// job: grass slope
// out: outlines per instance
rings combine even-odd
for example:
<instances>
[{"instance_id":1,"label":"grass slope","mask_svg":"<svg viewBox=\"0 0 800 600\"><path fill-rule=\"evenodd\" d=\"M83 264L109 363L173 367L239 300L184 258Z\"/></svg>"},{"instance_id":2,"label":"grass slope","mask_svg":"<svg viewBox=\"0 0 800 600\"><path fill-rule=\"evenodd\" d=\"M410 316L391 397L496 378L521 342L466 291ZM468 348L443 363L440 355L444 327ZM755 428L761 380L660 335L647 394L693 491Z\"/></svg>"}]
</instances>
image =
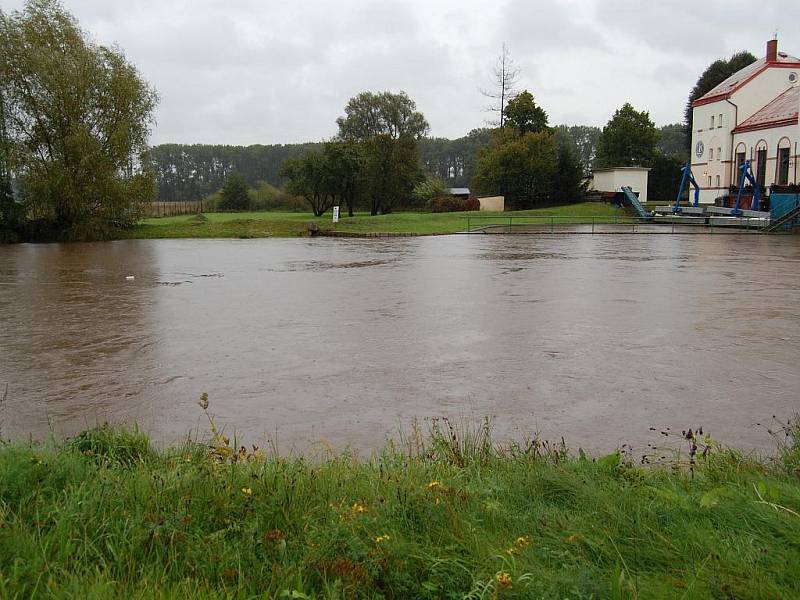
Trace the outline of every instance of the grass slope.
<instances>
[{"instance_id":1,"label":"grass slope","mask_svg":"<svg viewBox=\"0 0 800 600\"><path fill-rule=\"evenodd\" d=\"M607 218L624 217L624 212L609 205L600 203L581 203L533 210L502 213L425 213L403 212L374 216L359 214L352 218L343 217L337 225L332 224L330 214L318 218L306 213L264 212L222 213L208 213L202 216L180 216L145 219L140 225L124 233L124 237L141 239L162 238L214 238L295 237L306 233L308 223L317 223L322 229L353 233L396 233L441 234L453 233L465 230L467 223L466 216L495 217L501 221L509 216L525 216L539 218L549 216L559 217L562 223L567 216ZM490 224L490 220L481 220L481 223Z\"/></svg>"},{"instance_id":2,"label":"grass slope","mask_svg":"<svg viewBox=\"0 0 800 600\"><path fill-rule=\"evenodd\" d=\"M261 456L260 451L237 450L219 433L208 445L192 444L162 452L154 451L143 434L107 427L91 430L59 446L5 444L0 447L0 598L507 598L598 599L721 598L752 599L800 597L800 448L789 445L775 461L757 460L714 446L690 473L677 459L662 467L635 467L617 453L594 460L535 443L499 448L490 442L488 428L466 433L436 425L428 438L416 435L366 461L347 454L316 461Z\"/></svg>"}]
</instances>

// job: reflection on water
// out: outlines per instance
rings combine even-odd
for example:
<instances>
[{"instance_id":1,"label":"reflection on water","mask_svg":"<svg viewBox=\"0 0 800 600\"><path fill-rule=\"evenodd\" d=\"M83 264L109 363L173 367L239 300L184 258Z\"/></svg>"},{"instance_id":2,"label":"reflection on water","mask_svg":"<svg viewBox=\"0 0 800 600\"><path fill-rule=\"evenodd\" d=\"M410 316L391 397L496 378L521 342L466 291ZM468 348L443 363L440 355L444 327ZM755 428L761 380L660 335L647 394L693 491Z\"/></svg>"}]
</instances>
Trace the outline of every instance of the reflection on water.
<instances>
[{"instance_id":1,"label":"reflection on water","mask_svg":"<svg viewBox=\"0 0 800 600\"><path fill-rule=\"evenodd\" d=\"M28 245L0 247L0 395L7 382L9 395L0 416L3 435L44 437L50 429L65 435L102 421L137 422L161 442L176 441L201 423L195 401L206 390L218 420L251 441L277 436L284 449L304 449L317 440L370 449L412 418L445 414L468 417L495 416L499 436L541 433L600 451L626 442L641 446L653 439L649 427L703 425L716 437L747 447L766 447L770 440L754 423L800 410L800 269L800 241L794 236L457 236L428 238L219 241L136 241L75 245Z\"/></svg>"}]
</instances>

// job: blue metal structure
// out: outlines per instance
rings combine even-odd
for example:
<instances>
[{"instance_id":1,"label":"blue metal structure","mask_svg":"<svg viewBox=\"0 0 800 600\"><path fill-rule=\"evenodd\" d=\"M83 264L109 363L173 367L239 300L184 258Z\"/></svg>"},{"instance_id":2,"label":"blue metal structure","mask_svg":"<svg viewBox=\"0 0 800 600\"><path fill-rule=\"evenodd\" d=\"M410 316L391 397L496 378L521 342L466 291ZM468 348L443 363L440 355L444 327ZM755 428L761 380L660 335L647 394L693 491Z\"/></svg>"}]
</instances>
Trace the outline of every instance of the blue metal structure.
<instances>
[{"instance_id":1,"label":"blue metal structure","mask_svg":"<svg viewBox=\"0 0 800 600\"><path fill-rule=\"evenodd\" d=\"M753 198L751 202L751 210L759 210L760 202L760 187L752 173L751 164L751 160L745 160L739 168L741 172L738 189L736 204L731 214L735 216L742 216L741 203L742 195L745 183L745 179L750 183L753 189Z\"/></svg>"},{"instance_id":2,"label":"blue metal structure","mask_svg":"<svg viewBox=\"0 0 800 600\"><path fill-rule=\"evenodd\" d=\"M645 210L635 193L633 191L631 187L627 186L622 186L621 188L625 201L632 206L638 217L645 219L652 219L652 214Z\"/></svg>"},{"instance_id":3,"label":"blue metal structure","mask_svg":"<svg viewBox=\"0 0 800 600\"><path fill-rule=\"evenodd\" d=\"M681 168L682 176L680 186L672 212L677 214L682 212L680 205L681 200L688 184L694 185L694 201L693 206L698 208L699 204L700 187L694 177L690 167L690 163L688 163Z\"/></svg>"}]
</instances>

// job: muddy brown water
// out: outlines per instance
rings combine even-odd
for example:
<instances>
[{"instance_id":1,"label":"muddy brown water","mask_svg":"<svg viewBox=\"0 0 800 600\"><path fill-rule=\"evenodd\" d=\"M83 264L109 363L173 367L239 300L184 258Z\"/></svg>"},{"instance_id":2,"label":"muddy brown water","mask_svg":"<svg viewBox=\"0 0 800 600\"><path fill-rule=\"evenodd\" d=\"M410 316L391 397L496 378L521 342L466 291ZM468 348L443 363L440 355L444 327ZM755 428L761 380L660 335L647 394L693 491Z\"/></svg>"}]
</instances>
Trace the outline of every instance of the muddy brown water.
<instances>
[{"instance_id":1,"label":"muddy brown water","mask_svg":"<svg viewBox=\"0 0 800 600\"><path fill-rule=\"evenodd\" d=\"M444 415L468 421L493 416L498 437L523 437L534 433L600 452L626 442L640 449L661 438L649 428L703 426L718 439L746 448L770 449L773 442L758 424L800 410L800 243L797 236L472 236L422 238L141 241L64 245L0 246L0 398L9 386L0 414L1 435L18 438L68 435L103 421L137 423L161 443L172 443L204 425L196 399L207 391L218 422L250 443L277 438L280 450L313 451L316 443L370 450L413 419Z\"/></svg>"}]
</instances>

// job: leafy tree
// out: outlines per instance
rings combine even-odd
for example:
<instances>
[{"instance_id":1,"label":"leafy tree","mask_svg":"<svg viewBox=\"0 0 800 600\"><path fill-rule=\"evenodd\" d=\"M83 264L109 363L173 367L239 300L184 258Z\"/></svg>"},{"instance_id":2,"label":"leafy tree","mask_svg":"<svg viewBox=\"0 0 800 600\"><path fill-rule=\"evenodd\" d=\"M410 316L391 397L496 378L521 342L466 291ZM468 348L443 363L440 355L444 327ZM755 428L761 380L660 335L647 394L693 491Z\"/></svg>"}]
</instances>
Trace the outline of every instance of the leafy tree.
<instances>
[{"instance_id":1,"label":"leafy tree","mask_svg":"<svg viewBox=\"0 0 800 600\"><path fill-rule=\"evenodd\" d=\"M233 211L245 211L249 209L251 203L249 193L249 187L239 173L234 171L228 177L221 191L221 198L219 204L220 210Z\"/></svg>"},{"instance_id":2,"label":"leafy tree","mask_svg":"<svg viewBox=\"0 0 800 600\"><path fill-rule=\"evenodd\" d=\"M363 184L369 203L371 215L388 214L396 207L412 198L414 187L422 179L415 140L409 136L403 136L396 140L387 135L379 135L362 142L364 158Z\"/></svg>"},{"instance_id":3,"label":"leafy tree","mask_svg":"<svg viewBox=\"0 0 800 600\"><path fill-rule=\"evenodd\" d=\"M562 129L557 129L554 133L558 149L558 161L556 171L553 178L553 187L551 196L553 200L564 202L577 202L582 200L589 182L585 180L583 166L578 148L571 136Z\"/></svg>"},{"instance_id":4,"label":"leafy tree","mask_svg":"<svg viewBox=\"0 0 800 600\"><path fill-rule=\"evenodd\" d=\"M286 160L280 173L288 180L287 189L290 193L301 196L307 201L315 216L322 216L334 205L335 197L331 192L330 179L323 153L316 150L310 150L300 157Z\"/></svg>"},{"instance_id":5,"label":"leafy tree","mask_svg":"<svg viewBox=\"0 0 800 600\"><path fill-rule=\"evenodd\" d=\"M500 54L497 58L492 74L491 89L480 91L484 96L491 99L492 103L485 108L486 111L497 115L496 119L490 120L489 125L504 127L505 123L506 106L510 99L514 97L516 85L519 79L520 69L516 67L506 44L504 43Z\"/></svg>"},{"instance_id":6,"label":"leafy tree","mask_svg":"<svg viewBox=\"0 0 800 600\"><path fill-rule=\"evenodd\" d=\"M22 219L21 208L15 200L12 187L9 155L10 149L5 120L5 103L1 92L0 94L0 243L17 241Z\"/></svg>"},{"instance_id":7,"label":"leafy tree","mask_svg":"<svg viewBox=\"0 0 800 600\"><path fill-rule=\"evenodd\" d=\"M689 95L685 109L684 118L686 135L684 153L688 155L691 150L690 146L693 128L693 113L692 106L695 100L699 99L736 72L758 60L753 54L747 51L741 51L733 54L729 60L719 59L710 64L700 76Z\"/></svg>"},{"instance_id":8,"label":"leafy tree","mask_svg":"<svg viewBox=\"0 0 800 600\"><path fill-rule=\"evenodd\" d=\"M395 94L387 91L382 93L363 92L349 100L345 108L345 116L338 118L339 135L342 139L353 140L366 140L382 134L394 139L398 139L403 136L409 136L417 139L426 135L430 127L421 112L417 111L415 102L404 92Z\"/></svg>"},{"instance_id":9,"label":"leafy tree","mask_svg":"<svg viewBox=\"0 0 800 600\"><path fill-rule=\"evenodd\" d=\"M329 193L337 198L347 206L348 216L353 217L355 205L362 191L362 185L361 176L363 168L363 151L357 142L336 140L326 143L323 152L323 158L330 188Z\"/></svg>"},{"instance_id":10,"label":"leafy tree","mask_svg":"<svg viewBox=\"0 0 800 600\"><path fill-rule=\"evenodd\" d=\"M505 111L505 125L514 127L520 135L531 132L536 133L544 131L548 128L548 118L547 114L541 107L537 106L531 93L527 89L508 101Z\"/></svg>"},{"instance_id":11,"label":"leafy tree","mask_svg":"<svg viewBox=\"0 0 800 600\"><path fill-rule=\"evenodd\" d=\"M481 152L472 185L479 193L500 194L506 197L506 206L516 210L530 208L540 202L549 198L552 192L553 180L558 168L558 149L555 136L550 132L526 133L520 136L508 127L497 131L491 144Z\"/></svg>"},{"instance_id":12,"label":"leafy tree","mask_svg":"<svg viewBox=\"0 0 800 600\"><path fill-rule=\"evenodd\" d=\"M646 111L638 112L630 103L625 103L621 109L617 110L612 118L603 130L598 142L596 165L602 167L625 166L649 166L655 157L658 138L658 132Z\"/></svg>"},{"instance_id":13,"label":"leafy tree","mask_svg":"<svg viewBox=\"0 0 800 600\"><path fill-rule=\"evenodd\" d=\"M157 96L120 50L94 44L79 27L75 19L55 0L29 0L23 10L0 15L0 93L4 99L10 168L21 189L27 211L40 216L40 225L51 235L75 237L100 237L109 234L114 227L129 225L136 221L140 204L152 198L155 180L142 166Z\"/></svg>"}]
</instances>

